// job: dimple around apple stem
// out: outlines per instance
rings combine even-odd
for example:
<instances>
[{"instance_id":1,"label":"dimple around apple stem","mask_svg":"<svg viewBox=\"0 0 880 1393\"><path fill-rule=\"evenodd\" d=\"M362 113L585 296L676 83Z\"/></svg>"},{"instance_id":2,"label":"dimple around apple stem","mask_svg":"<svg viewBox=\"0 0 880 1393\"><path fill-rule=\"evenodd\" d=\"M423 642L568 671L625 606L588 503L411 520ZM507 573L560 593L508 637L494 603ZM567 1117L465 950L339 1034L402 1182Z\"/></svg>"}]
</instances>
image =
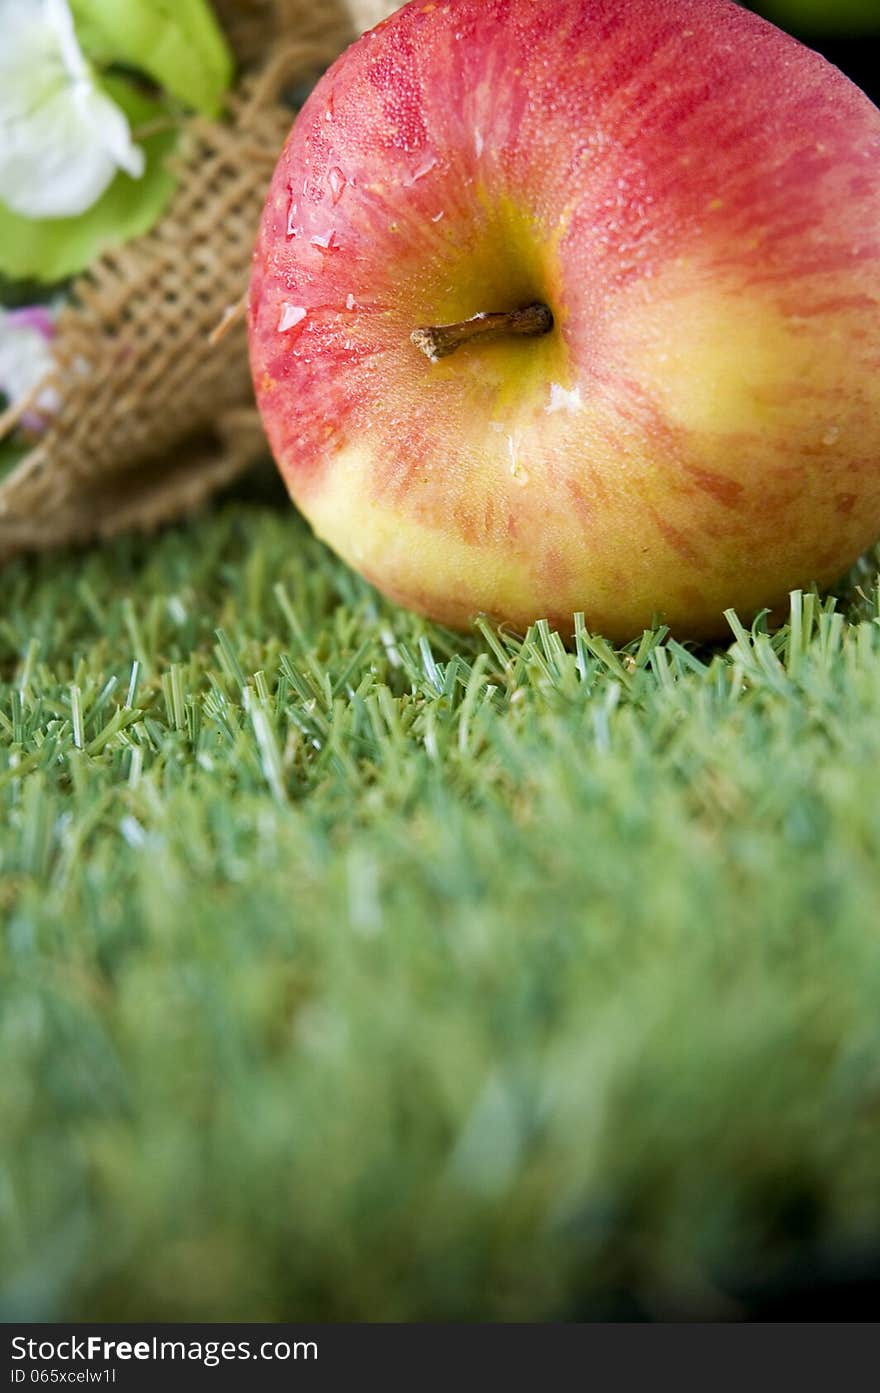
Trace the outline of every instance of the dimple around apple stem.
<instances>
[{"instance_id":1,"label":"dimple around apple stem","mask_svg":"<svg viewBox=\"0 0 880 1393\"><path fill-rule=\"evenodd\" d=\"M466 320L448 325L417 328L411 335L411 342L434 363L452 354L464 344L483 338L510 335L529 337L538 337L548 333L554 328L554 317L548 306L539 301L519 309L507 312L487 312L479 313Z\"/></svg>"}]
</instances>

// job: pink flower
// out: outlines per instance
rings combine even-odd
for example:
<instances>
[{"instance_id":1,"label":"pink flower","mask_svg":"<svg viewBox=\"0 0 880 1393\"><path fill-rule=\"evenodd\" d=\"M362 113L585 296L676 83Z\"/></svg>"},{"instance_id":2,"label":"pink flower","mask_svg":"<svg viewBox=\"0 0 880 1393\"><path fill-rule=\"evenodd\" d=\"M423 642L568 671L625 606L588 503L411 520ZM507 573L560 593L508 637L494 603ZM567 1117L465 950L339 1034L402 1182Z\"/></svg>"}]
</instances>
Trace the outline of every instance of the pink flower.
<instances>
[{"instance_id":1,"label":"pink flower","mask_svg":"<svg viewBox=\"0 0 880 1393\"><path fill-rule=\"evenodd\" d=\"M19 417L19 424L26 430L38 432L45 428L46 418L58 410L59 402L57 391L49 387L38 390L53 367L51 341L55 332L55 312L51 307L37 305L6 311L0 309L0 391L13 408L22 401L33 399Z\"/></svg>"}]
</instances>

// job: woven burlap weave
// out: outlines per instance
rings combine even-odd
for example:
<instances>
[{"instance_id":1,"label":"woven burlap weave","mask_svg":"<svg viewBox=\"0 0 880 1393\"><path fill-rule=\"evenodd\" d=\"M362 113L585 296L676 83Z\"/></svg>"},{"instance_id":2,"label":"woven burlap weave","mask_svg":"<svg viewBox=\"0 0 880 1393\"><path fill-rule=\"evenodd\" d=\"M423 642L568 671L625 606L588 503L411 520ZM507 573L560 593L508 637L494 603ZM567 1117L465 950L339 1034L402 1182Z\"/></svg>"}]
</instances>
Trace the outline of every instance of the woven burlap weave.
<instances>
[{"instance_id":1,"label":"woven burlap weave","mask_svg":"<svg viewBox=\"0 0 880 1393\"><path fill-rule=\"evenodd\" d=\"M190 510L253 463L267 449L252 398L244 327L241 317L212 345L211 333L245 291L256 227L274 165L292 119L291 108L280 101L281 92L309 82L335 58L351 37L396 7L382 0L217 0L216 8L246 74L221 123L195 118L188 123L175 157L180 182L168 211L149 234L102 257L74 286L71 302L59 316L51 383L61 403L38 443L0 487L0 562L24 550L112 535L127 528L148 528Z\"/></svg>"}]
</instances>

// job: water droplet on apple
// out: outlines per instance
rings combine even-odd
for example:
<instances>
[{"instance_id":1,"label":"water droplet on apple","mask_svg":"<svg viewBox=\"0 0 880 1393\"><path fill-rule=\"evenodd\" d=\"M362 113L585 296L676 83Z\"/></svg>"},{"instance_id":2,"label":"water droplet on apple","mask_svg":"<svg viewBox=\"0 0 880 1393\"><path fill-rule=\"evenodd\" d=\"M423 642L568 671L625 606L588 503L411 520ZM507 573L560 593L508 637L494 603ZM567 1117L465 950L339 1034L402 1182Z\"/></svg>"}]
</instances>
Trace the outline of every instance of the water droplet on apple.
<instances>
[{"instance_id":1,"label":"water droplet on apple","mask_svg":"<svg viewBox=\"0 0 880 1393\"><path fill-rule=\"evenodd\" d=\"M520 462L518 456L518 451L521 440L520 435L509 435L507 438L510 461L509 472L514 482L520 486L525 486L529 481L529 475Z\"/></svg>"},{"instance_id":2,"label":"water droplet on apple","mask_svg":"<svg viewBox=\"0 0 880 1393\"><path fill-rule=\"evenodd\" d=\"M433 223L437 223L444 218L445 214L445 210L442 210L433 216L431 220Z\"/></svg>"},{"instance_id":3,"label":"water droplet on apple","mask_svg":"<svg viewBox=\"0 0 880 1393\"><path fill-rule=\"evenodd\" d=\"M353 293L349 293L346 298L346 309L350 311L354 309L356 304L355 297Z\"/></svg>"},{"instance_id":4,"label":"water droplet on apple","mask_svg":"<svg viewBox=\"0 0 880 1393\"><path fill-rule=\"evenodd\" d=\"M328 233L322 235L316 234L310 240L311 244L327 252L338 249L338 244L336 241L336 234L334 230L330 230Z\"/></svg>"},{"instance_id":5,"label":"water droplet on apple","mask_svg":"<svg viewBox=\"0 0 880 1393\"><path fill-rule=\"evenodd\" d=\"M307 311L304 307L292 305L288 302L283 302L281 309L281 313L278 324L278 332L287 332L301 324L307 318Z\"/></svg>"},{"instance_id":6,"label":"water droplet on apple","mask_svg":"<svg viewBox=\"0 0 880 1393\"><path fill-rule=\"evenodd\" d=\"M482 155L484 148L484 139L483 134L480 128L476 128L474 134L474 141L475 151L478 158Z\"/></svg>"},{"instance_id":7,"label":"water droplet on apple","mask_svg":"<svg viewBox=\"0 0 880 1393\"><path fill-rule=\"evenodd\" d=\"M567 390L557 383L551 383L550 402L545 408L546 414L553 414L557 412L564 412L570 414L576 414L584 408L579 388Z\"/></svg>"},{"instance_id":8,"label":"water droplet on apple","mask_svg":"<svg viewBox=\"0 0 880 1393\"><path fill-rule=\"evenodd\" d=\"M298 205L291 197L291 200L288 211L286 230L288 238L293 238L301 235L303 229L297 223Z\"/></svg>"},{"instance_id":9,"label":"water droplet on apple","mask_svg":"<svg viewBox=\"0 0 880 1393\"><path fill-rule=\"evenodd\" d=\"M338 204L344 192L348 182L342 170L338 167L335 167L330 170L328 178L331 190L332 200L334 205Z\"/></svg>"},{"instance_id":10,"label":"water droplet on apple","mask_svg":"<svg viewBox=\"0 0 880 1393\"><path fill-rule=\"evenodd\" d=\"M413 185L428 175L438 165L438 160L434 157L427 157L413 172L409 182Z\"/></svg>"}]
</instances>

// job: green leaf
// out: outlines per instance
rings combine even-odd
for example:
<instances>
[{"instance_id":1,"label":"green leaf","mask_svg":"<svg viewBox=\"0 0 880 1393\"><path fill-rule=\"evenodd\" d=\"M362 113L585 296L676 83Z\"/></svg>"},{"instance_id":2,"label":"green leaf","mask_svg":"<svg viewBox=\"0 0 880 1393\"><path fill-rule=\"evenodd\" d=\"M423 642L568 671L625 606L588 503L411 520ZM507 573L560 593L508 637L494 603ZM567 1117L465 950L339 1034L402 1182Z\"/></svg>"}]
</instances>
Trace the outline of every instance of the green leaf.
<instances>
[{"instance_id":1,"label":"green leaf","mask_svg":"<svg viewBox=\"0 0 880 1393\"><path fill-rule=\"evenodd\" d=\"M126 64L148 74L164 89L187 106L209 116L216 115L232 77L233 63L231 52L207 0L71 0L79 40L90 59L97 62Z\"/></svg>"},{"instance_id":2,"label":"green leaf","mask_svg":"<svg viewBox=\"0 0 880 1393\"><path fill-rule=\"evenodd\" d=\"M121 171L98 201L82 215L69 218L35 220L19 216L0 201L0 272L16 280L30 278L45 282L59 281L83 269L108 247L118 245L147 231L157 220L172 195L176 182L166 165L167 157L177 141L177 129L170 125L152 132L139 141L147 155L144 175L137 181ZM121 78L106 78L101 85L126 113L134 131L168 117L163 106L139 93Z\"/></svg>"}]
</instances>

